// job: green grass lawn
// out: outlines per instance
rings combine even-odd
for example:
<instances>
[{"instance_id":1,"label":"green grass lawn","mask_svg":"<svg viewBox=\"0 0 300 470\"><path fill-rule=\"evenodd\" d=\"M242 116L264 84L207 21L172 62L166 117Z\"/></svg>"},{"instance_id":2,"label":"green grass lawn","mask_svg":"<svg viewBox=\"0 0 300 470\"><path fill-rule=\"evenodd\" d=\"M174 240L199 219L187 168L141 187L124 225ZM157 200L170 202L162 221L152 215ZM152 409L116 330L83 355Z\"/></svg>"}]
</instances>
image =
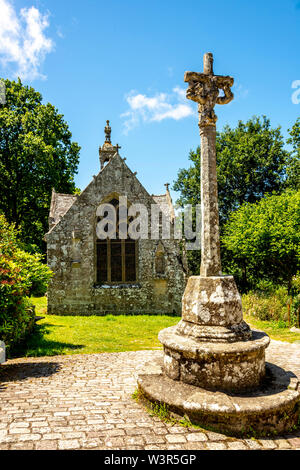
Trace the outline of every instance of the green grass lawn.
<instances>
[{"instance_id":1,"label":"green grass lawn","mask_svg":"<svg viewBox=\"0 0 300 470\"><path fill-rule=\"evenodd\" d=\"M263 321L251 316L244 314L244 318L247 323L251 325L251 327L257 329L261 330L265 332L269 335L271 339L283 341L293 343L296 341L300 341L300 333L294 333L290 331L290 328L277 322L273 321Z\"/></svg>"},{"instance_id":2,"label":"green grass lawn","mask_svg":"<svg viewBox=\"0 0 300 470\"><path fill-rule=\"evenodd\" d=\"M162 347L158 340L158 334L160 330L174 325L179 322L179 317L169 316L152 316L148 315L134 316L92 316L88 317L82 316L53 316L47 315L47 298L31 298L36 307L36 315L46 317L38 323L35 331L20 348L14 351L12 357L25 357L101 353L158 349ZM265 331L273 339L284 341L293 342L300 339L300 333L291 333L288 328L279 328L277 323L265 321L260 321L251 316L245 315L245 320L254 328Z\"/></svg>"},{"instance_id":3,"label":"green grass lawn","mask_svg":"<svg viewBox=\"0 0 300 470\"><path fill-rule=\"evenodd\" d=\"M14 351L13 356L18 357L50 356L57 355L103 353L157 349L162 347L157 338L159 331L163 329L178 323L180 317L168 316L153 316L149 315L131 316L122 315L118 316L109 315L104 317L98 316L59 316L47 315L47 298L31 298L36 308L36 314L46 318L38 322L36 330L21 347Z\"/></svg>"}]
</instances>

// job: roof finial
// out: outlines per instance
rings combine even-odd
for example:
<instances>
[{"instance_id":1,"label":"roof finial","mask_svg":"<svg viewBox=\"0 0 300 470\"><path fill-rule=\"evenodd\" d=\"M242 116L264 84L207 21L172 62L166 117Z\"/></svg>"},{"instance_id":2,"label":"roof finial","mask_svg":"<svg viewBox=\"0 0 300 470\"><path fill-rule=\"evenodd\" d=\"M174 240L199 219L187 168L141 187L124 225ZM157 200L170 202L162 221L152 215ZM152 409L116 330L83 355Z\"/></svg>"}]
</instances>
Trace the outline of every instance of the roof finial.
<instances>
[{"instance_id":1,"label":"roof finial","mask_svg":"<svg viewBox=\"0 0 300 470\"><path fill-rule=\"evenodd\" d=\"M107 120L107 125L104 130L105 130L105 143L107 143L111 144L111 131L110 122L111 121Z\"/></svg>"},{"instance_id":2,"label":"roof finial","mask_svg":"<svg viewBox=\"0 0 300 470\"><path fill-rule=\"evenodd\" d=\"M166 183L164 186L166 187L166 191L169 192L169 189L170 183Z\"/></svg>"}]
</instances>

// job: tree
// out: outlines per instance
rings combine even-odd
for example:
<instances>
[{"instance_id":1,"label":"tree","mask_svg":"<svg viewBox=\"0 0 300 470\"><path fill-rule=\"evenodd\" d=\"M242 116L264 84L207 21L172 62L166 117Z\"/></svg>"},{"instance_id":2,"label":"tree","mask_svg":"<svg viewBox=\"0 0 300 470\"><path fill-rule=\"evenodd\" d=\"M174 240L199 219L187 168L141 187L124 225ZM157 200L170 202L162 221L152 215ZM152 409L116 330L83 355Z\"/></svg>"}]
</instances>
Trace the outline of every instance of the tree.
<instances>
[{"instance_id":1,"label":"tree","mask_svg":"<svg viewBox=\"0 0 300 470\"><path fill-rule=\"evenodd\" d=\"M74 176L77 172L80 148L77 143L71 141L72 134L62 116L52 104L42 104L42 95L29 86L23 86L19 78L18 82L5 80L6 94L6 104L0 106L0 212L4 213L8 221L15 223L21 234L22 241L27 244L36 244L41 250L43 246L42 239L48 227L48 218L52 189L55 188L57 192L73 193L75 191Z\"/></svg>"},{"instance_id":2,"label":"tree","mask_svg":"<svg viewBox=\"0 0 300 470\"><path fill-rule=\"evenodd\" d=\"M229 254L239 267L243 268L244 281L250 287L256 284L256 280L268 280L277 285L281 283L285 284L290 294L292 288L293 278L300 269L300 191L287 190L279 195L268 195L255 204L245 203L236 211L232 213L224 228L222 241Z\"/></svg>"},{"instance_id":3,"label":"tree","mask_svg":"<svg viewBox=\"0 0 300 470\"><path fill-rule=\"evenodd\" d=\"M216 146L220 220L220 227L222 235L223 227L232 211L236 210L245 202L253 203L259 200L267 193L283 190L285 182L287 167L290 161L290 156L288 151L284 149L284 141L279 127L275 129L271 128L270 121L264 116L260 118L255 116L246 122L239 121L236 129L226 125L222 132L217 132ZM180 170L173 187L174 191L180 191L181 196L177 202L182 206L189 204L193 205L200 204L200 159L201 151L199 146L195 152L191 151L189 157L193 165L189 168ZM189 253L189 264L192 271L196 275L200 257L198 252ZM231 258L227 256L226 250L222 249L222 261L225 271L231 272Z\"/></svg>"},{"instance_id":4,"label":"tree","mask_svg":"<svg viewBox=\"0 0 300 470\"><path fill-rule=\"evenodd\" d=\"M296 189L300 189L300 119L299 117L290 131L289 129L290 137L287 141L288 144L292 145L292 149L291 158L287 174L287 179L286 183L287 187Z\"/></svg>"},{"instance_id":5,"label":"tree","mask_svg":"<svg viewBox=\"0 0 300 470\"><path fill-rule=\"evenodd\" d=\"M284 141L279 127L272 130L269 119L264 116L262 118L254 117L245 123L239 121L236 128L232 128L228 125L224 127L223 132L217 132L216 147L220 218L221 226L226 221L230 213L245 202L253 203L260 199L267 193L281 190L283 186L289 154L284 148ZM190 204L194 205L200 203L200 146L195 152L191 150L189 158L193 164L189 169L181 169L172 189L182 192L179 201L180 205Z\"/></svg>"},{"instance_id":6,"label":"tree","mask_svg":"<svg viewBox=\"0 0 300 470\"><path fill-rule=\"evenodd\" d=\"M4 340L8 347L12 347L22 340L31 330L34 324L34 309L30 303L28 296L33 295L43 295L46 291L48 283L52 277L52 273L48 267L41 262L42 256L38 254L31 255L23 251L20 247L18 240L18 235L14 225L7 222L4 216L0 214L0 340Z\"/></svg>"}]
</instances>

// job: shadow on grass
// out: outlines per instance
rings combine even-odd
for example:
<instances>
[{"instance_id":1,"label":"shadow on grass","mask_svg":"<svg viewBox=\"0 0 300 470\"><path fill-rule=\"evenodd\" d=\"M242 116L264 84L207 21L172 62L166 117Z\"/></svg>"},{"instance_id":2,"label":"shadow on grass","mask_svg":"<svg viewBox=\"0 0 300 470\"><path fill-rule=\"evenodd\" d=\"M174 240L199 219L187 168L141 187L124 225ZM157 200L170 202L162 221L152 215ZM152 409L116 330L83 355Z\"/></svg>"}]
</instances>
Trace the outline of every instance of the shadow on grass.
<instances>
[{"instance_id":1,"label":"shadow on grass","mask_svg":"<svg viewBox=\"0 0 300 470\"><path fill-rule=\"evenodd\" d=\"M35 325L33 332L22 341L23 342L16 346L12 350L8 350L8 357L12 359L13 358L26 357L35 357L52 356L61 355L65 354L65 349L76 350L84 348L84 345L76 345L72 343L59 342L46 339L45 335L50 332L49 327L54 326L48 323L47 323L39 325ZM55 328L57 327L55 324Z\"/></svg>"}]
</instances>

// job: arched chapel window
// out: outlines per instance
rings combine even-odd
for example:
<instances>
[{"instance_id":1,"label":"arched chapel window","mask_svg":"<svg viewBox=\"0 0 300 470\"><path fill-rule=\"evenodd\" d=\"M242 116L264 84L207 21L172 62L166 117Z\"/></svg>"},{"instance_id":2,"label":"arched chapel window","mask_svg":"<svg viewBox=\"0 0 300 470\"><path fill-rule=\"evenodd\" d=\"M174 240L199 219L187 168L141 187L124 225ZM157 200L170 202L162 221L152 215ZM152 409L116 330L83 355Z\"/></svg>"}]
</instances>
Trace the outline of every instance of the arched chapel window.
<instances>
[{"instance_id":1,"label":"arched chapel window","mask_svg":"<svg viewBox=\"0 0 300 470\"><path fill-rule=\"evenodd\" d=\"M97 239L96 243L97 251L97 284L111 283L113 284L124 283L132 283L136 282L137 278L136 259L137 261L137 242L129 238L125 239L120 239L119 201L116 198L108 202L115 207L117 216L116 225L116 239L112 239L108 238L104 240ZM127 228L129 223L132 220L127 220Z\"/></svg>"},{"instance_id":2,"label":"arched chapel window","mask_svg":"<svg viewBox=\"0 0 300 470\"><path fill-rule=\"evenodd\" d=\"M161 274L161 275L165 274L165 260L164 249L161 243L159 243L159 244L156 251L155 258L155 270L156 274Z\"/></svg>"},{"instance_id":3,"label":"arched chapel window","mask_svg":"<svg viewBox=\"0 0 300 470\"><path fill-rule=\"evenodd\" d=\"M161 253L156 256L155 263L155 269L157 274L165 274L165 262L164 255Z\"/></svg>"}]
</instances>

